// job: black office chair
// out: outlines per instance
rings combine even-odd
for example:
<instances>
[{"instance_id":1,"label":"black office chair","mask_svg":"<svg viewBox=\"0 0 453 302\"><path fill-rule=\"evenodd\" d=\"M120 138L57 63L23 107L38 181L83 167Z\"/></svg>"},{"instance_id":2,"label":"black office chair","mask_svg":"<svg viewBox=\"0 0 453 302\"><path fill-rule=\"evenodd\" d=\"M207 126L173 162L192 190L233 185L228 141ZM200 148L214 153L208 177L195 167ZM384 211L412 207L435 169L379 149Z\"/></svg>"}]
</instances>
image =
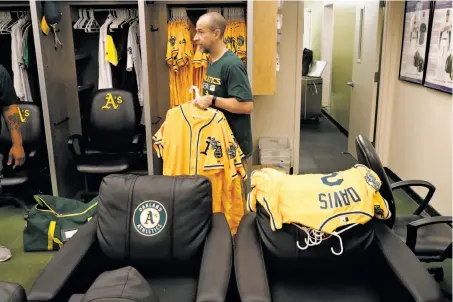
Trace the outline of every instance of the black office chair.
<instances>
[{"instance_id":1,"label":"black office chair","mask_svg":"<svg viewBox=\"0 0 453 302\"><path fill-rule=\"evenodd\" d=\"M14 169L10 166L6 165L9 151L12 145L11 137L5 120L2 115L1 121L2 125L0 136L0 141L1 151L4 156L3 167L3 178L1 182L2 187L6 189L21 186L25 184L29 181L31 169L33 166L33 160L42 143L43 134L42 115L40 108L33 104L20 104L18 105L20 112L21 126L20 130L22 138L26 159L24 165L18 168ZM11 201L28 212L28 209L25 201L16 194L13 196L9 194L4 194L0 197L0 201L9 202Z\"/></svg>"},{"instance_id":2,"label":"black office chair","mask_svg":"<svg viewBox=\"0 0 453 302\"><path fill-rule=\"evenodd\" d=\"M339 241L333 236L316 246L309 247L305 250L300 250L295 243L305 240L305 233L293 225L287 224L279 231L271 231L268 213L258 204L256 213L248 213L242 219L236 235L234 257L235 274L241 301L271 302L320 302L324 301L337 302L396 301L400 302L413 301L423 302L445 301L438 285L407 246L396 236L386 224L379 221L372 221L366 225L356 226L341 235L343 242L343 254L337 257L331 253L331 247L338 251Z\"/></svg>"},{"instance_id":3,"label":"black office chair","mask_svg":"<svg viewBox=\"0 0 453 302\"><path fill-rule=\"evenodd\" d=\"M452 230L450 225L452 222L452 216L447 216L427 217L422 214L434 194L435 188L432 184L426 181L418 180L414 180L402 181L391 184L375 149L369 140L362 135L356 137L355 143L359 163L364 165L375 171L382 181L381 194L386 200L394 204L393 190L411 187L424 187L428 189L428 193L424 199L419 205L412 215L395 217L395 222L393 230L401 239L415 254L421 262L442 262L448 258L452 258ZM444 276L443 267L433 267L428 269L438 281L442 280Z\"/></svg>"},{"instance_id":4,"label":"black office chair","mask_svg":"<svg viewBox=\"0 0 453 302\"><path fill-rule=\"evenodd\" d=\"M148 284L160 302L193 302L197 301L224 302L229 289L233 263L232 238L224 213L212 213L212 187L209 180L200 176L145 176L117 174L104 177L99 192L99 205L95 217L82 227L78 231L54 256L37 279L28 296L28 301L82 301L87 296L103 273L129 267L135 268L146 281L141 283ZM105 284L104 293L108 293L118 282ZM130 301L105 299L104 301Z\"/></svg>"},{"instance_id":5,"label":"black office chair","mask_svg":"<svg viewBox=\"0 0 453 302\"><path fill-rule=\"evenodd\" d=\"M142 128L139 123L139 114L140 110L139 105L134 99L131 93L127 91L118 89L103 89L95 92L90 105L87 130L83 135L76 134L71 136L68 141L69 148L74 158L77 169L80 173L84 174L85 180L85 191L82 195L86 201L98 193L89 191L88 181L87 177L91 175L103 176L114 173L122 173L134 168L134 165L138 163L143 155L144 134Z\"/></svg>"}]
</instances>

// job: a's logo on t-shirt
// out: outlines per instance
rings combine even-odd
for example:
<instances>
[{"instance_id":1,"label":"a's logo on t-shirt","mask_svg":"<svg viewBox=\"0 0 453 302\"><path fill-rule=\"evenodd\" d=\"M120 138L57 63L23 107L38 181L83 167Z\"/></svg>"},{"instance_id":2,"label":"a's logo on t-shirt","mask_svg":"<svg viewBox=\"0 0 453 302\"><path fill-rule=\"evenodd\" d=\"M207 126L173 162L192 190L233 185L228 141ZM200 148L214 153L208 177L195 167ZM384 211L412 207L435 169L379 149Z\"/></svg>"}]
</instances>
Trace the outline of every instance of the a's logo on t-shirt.
<instances>
[{"instance_id":1,"label":"a's logo on t-shirt","mask_svg":"<svg viewBox=\"0 0 453 302\"><path fill-rule=\"evenodd\" d=\"M216 78L211 76L205 76L204 81L210 84L219 85L221 85L221 80L220 78Z\"/></svg>"}]
</instances>

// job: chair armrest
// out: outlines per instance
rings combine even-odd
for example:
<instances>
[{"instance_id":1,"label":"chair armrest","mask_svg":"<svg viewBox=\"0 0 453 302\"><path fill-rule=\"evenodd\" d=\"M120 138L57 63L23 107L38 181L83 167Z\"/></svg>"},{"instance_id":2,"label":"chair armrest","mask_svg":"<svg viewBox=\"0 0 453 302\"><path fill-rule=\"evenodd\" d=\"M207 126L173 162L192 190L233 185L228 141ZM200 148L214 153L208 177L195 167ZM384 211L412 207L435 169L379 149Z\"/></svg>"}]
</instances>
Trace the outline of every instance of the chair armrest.
<instances>
[{"instance_id":1,"label":"chair armrest","mask_svg":"<svg viewBox=\"0 0 453 302\"><path fill-rule=\"evenodd\" d=\"M82 135L78 134L73 134L75 135L71 135L68 140L68 146L72 155L74 158L78 155L82 155L85 154L85 148L84 139ZM77 152L75 147L73 143L77 141L80 151L81 152Z\"/></svg>"},{"instance_id":2,"label":"chair armrest","mask_svg":"<svg viewBox=\"0 0 453 302\"><path fill-rule=\"evenodd\" d=\"M434 185L429 182L421 180L407 180L405 181L401 181L391 184L391 187L392 191L399 189L401 189L413 187L424 187L428 189L428 193L422 201L414 212L414 215L419 215L426 207L429 203L433 196L435 192L436 188Z\"/></svg>"},{"instance_id":3,"label":"chair armrest","mask_svg":"<svg viewBox=\"0 0 453 302\"><path fill-rule=\"evenodd\" d=\"M225 301L231 277L233 261L233 252L231 232L224 214L222 213L214 213L212 219L212 228L206 239L202 259L197 292L197 302L221 302Z\"/></svg>"},{"instance_id":4,"label":"chair armrest","mask_svg":"<svg viewBox=\"0 0 453 302\"><path fill-rule=\"evenodd\" d=\"M234 253L235 271L239 293L242 302L268 302L272 301L267 276L265 264L263 258L263 254L260 240L256 225L256 213L247 213L240 222L236 236Z\"/></svg>"},{"instance_id":5,"label":"chair armrest","mask_svg":"<svg viewBox=\"0 0 453 302\"><path fill-rule=\"evenodd\" d=\"M417 238L417 233L419 228L425 226L431 225L433 224L448 223L452 223L452 216L435 216L437 217L432 217L422 218L412 222L408 223L407 228L406 241L406 245L413 251L415 251L415 249Z\"/></svg>"},{"instance_id":6,"label":"chair armrest","mask_svg":"<svg viewBox=\"0 0 453 302\"><path fill-rule=\"evenodd\" d=\"M383 223L377 222L374 227L375 233L375 241L381 253L396 277L417 302L429 302L444 301L443 295L439 286L434 279L411 250L405 246L404 242Z\"/></svg>"},{"instance_id":7,"label":"chair armrest","mask_svg":"<svg viewBox=\"0 0 453 302\"><path fill-rule=\"evenodd\" d=\"M21 285L14 283L0 281L0 301L17 302L26 302L27 300L26 294L24 289Z\"/></svg>"},{"instance_id":8,"label":"chair armrest","mask_svg":"<svg viewBox=\"0 0 453 302\"><path fill-rule=\"evenodd\" d=\"M67 301L72 294L81 286L80 282L90 284L97 276L92 276L89 270L96 271L93 266L99 265L100 259L93 261L91 260L94 246L96 245L97 217L94 218L81 227L75 235L68 241L63 246L54 256L41 273L36 280L28 296L28 301ZM77 276L77 270L85 262L92 262L90 269L84 271L85 275Z\"/></svg>"}]
</instances>

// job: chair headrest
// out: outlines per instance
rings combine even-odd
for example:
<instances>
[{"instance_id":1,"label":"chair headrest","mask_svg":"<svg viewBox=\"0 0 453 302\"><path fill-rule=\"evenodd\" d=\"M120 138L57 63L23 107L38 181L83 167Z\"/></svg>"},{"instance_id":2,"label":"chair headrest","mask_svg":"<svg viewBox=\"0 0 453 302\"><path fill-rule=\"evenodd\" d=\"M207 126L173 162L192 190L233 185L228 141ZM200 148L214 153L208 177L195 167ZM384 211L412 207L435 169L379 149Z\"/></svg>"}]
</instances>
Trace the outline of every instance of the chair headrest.
<instances>
[{"instance_id":1,"label":"chair headrest","mask_svg":"<svg viewBox=\"0 0 453 302\"><path fill-rule=\"evenodd\" d=\"M104 178L100 187L99 198L99 204L97 212L98 220L98 226L97 235L101 249L111 259L123 261L168 260L190 260L200 252L204 244L205 238L211 226L212 208L212 192L210 180L201 176L177 176L173 177L158 175L153 176L123 175L109 175Z\"/></svg>"},{"instance_id":2,"label":"chair headrest","mask_svg":"<svg viewBox=\"0 0 453 302\"><path fill-rule=\"evenodd\" d=\"M138 112L137 107L138 105L133 96L129 91L118 89L101 89L94 93L89 115L90 127L89 136L100 145L106 143L111 144L114 137L114 142L124 140L129 144L132 140L132 136L136 130L138 123Z\"/></svg>"},{"instance_id":3,"label":"chair headrest","mask_svg":"<svg viewBox=\"0 0 453 302\"><path fill-rule=\"evenodd\" d=\"M394 198L388 177L383 166L379 157L376 150L370 141L362 135L358 135L355 140L355 143L358 160L359 163L367 167L372 170L377 174L381 181L381 186L379 191L382 196L388 203L389 208L392 215L385 223L391 228L393 227L395 221L396 211L395 205Z\"/></svg>"},{"instance_id":4,"label":"chair headrest","mask_svg":"<svg viewBox=\"0 0 453 302\"><path fill-rule=\"evenodd\" d=\"M40 109L37 105L31 104L18 104L18 114L14 117L20 120L21 124L20 131L22 136L23 144L25 149L33 149L42 137L42 113ZM2 114L1 120L2 124L0 139L0 143L3 144L9 145L12 143L7 124Z\"/></svg>"}]
</instances>

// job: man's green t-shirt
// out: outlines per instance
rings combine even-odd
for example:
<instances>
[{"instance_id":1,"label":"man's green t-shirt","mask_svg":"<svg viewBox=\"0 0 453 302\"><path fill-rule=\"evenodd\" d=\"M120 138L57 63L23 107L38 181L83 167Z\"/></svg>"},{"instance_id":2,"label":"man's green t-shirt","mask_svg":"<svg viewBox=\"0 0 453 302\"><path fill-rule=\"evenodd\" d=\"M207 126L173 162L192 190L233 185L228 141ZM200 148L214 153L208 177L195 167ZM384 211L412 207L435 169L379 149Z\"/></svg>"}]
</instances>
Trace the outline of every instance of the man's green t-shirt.
<instances>
[{"instance_id":1,"label":"man's green t-shirt","mask_svg":"<svg viewBox=\"0 0 453 302\"><path fill-rule=\"evenodd\" d=\"M252 93L245 66L239 57L229 49L221 58L214 62L208 64L207 72L203 84L203 95L213 95L224 98L235 98L240 102L253 101ZM223 112L242 151L247 158L251 155L253 147L252 143L251 120L249 114L235 114L222 109L215 108Z\"/></svg>"}]
</instances>

